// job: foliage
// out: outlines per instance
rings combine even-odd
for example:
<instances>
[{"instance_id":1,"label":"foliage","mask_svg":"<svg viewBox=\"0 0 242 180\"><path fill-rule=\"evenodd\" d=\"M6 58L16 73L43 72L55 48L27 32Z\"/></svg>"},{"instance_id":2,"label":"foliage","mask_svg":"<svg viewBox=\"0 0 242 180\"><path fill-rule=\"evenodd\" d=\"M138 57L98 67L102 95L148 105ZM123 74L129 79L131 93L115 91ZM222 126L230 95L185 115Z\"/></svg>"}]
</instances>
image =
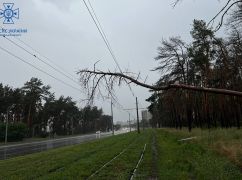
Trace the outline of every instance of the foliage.
<instances>
[{"instance_id":1,"label":"foliage","mask_svg":"<svg viewBox=\"0 0 242 180\"><path fill-rule=\"evenodd\" d=\"M27 126L23 123L17 123L13 124L9 124L8 127L8 141L20 141L25 137L26 137L27 130ZM2 123L0 125L0 141L4 141L5 139L5 131L6 125Z\"/></svg>"},{"instance_id":2,"label":"foliage","mask_svg":"<svg viewBox=\"0 0 242 180\"><path fill-rule=\"evenodd\" d=\"M30 81L26 82L22 88L14 88L0 84L0 122L5 122L8 116L9 123L18 126L18 123L24 123L27 127L27 132L25 132L25 136L37 136L44 137L55 134L60 135L66 135L83 133L94 132L98 130L108 131L112 128L111 123L111 117L103 114L103 110L96 107L88 106L81 109L76 106L76 102L73 101L71 97L66 97L62 96L57 99L55 98L54 94L50 92L50 86L43 85L42 81L36 78L31 78Z\"/></svg>"},{"instance_id":3,"label":"foliage","mask_svg":"<svg viewBox=\"0 0 242 180\"><path fill-rule=\"evenodd\" d=\"M242 91L242 40L241 38L242 32L234 27L227 38L220 38L216 36L213 30L208 27L205 21L199 20L194 20L193 27L191 32L192 40L190 44L185 43L178 37L169 38L169 41L163 40L158 50L158 55L156 59L162 65L155 69L160 71L169 70L165 74L161 72L161 78L157 81L157 85L176 83L181 84L190 85L198 87L227 89L239 91ZM161 91L160 93L154 92L151 97L146 100L151 103L149 110L153 115L152 123L153 127L157 126L175 127L177 128L188 127L189 131L194 127L208 128L217 127L227 128L234 127L240 128L242 119L242 111L241 107L242 99L238 97L223 95L218 95L206 92L198 92L179 89L172 89L165 91Z\"/></svg>"}]
</instances>

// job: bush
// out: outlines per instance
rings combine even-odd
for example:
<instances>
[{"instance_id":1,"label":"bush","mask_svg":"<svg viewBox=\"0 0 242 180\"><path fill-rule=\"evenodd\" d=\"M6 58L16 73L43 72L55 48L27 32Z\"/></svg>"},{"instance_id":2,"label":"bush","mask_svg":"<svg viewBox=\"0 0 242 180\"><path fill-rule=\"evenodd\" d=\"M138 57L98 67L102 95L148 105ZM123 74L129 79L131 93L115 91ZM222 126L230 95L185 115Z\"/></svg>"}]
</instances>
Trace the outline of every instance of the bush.
<instances>
[{"instance_id":1,"label":"bush","mask_svg":"<svg viewBox=\"0 0 242 180\"><path fill-rule=\"evenodd\" d=\"M46 131L41 131L39 135L41 138L45 138L49 136L49 133L45 132Z\"/></svg>"},{"instance_id":2,"label":"bush","mask_svg":"<svg viewBox=\"0 0 242 180\"><path fill-rule=\"evenodd\" d=\"M8 127L8 141L20 141L26 136L27 132L27 126L23 123L16 123L14 124L9 124ZM0 124L0 141L4 141L5 139L5 126L6 128L5 124Z\"/></svg>"}]
</instances>

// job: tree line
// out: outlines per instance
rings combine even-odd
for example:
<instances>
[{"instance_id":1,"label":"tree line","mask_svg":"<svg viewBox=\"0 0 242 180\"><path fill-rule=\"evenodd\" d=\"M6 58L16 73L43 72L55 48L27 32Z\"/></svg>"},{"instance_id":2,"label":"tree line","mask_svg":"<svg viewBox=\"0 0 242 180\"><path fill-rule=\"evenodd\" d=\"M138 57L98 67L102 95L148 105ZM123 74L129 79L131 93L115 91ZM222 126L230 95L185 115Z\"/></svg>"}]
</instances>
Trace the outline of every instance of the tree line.
<instances>
[{"instance_id":1,"label":"tree line","mask_svg":"<svg viewBox=\"0 0 242 180\"><path fill-rule=\"evenodd\" d=\"M154 71L159 71L161 76L155 85L160 86L167 84L184 84L198 87L211 88L228 89L236 91L242 91L242 31L241 27L242 13L242 6L240 2L232 13L228 20L226 27L226 37L218 37L213 29L208 27L207 23L202 20L194 20L192 29L190 33L193 41L189 43L184 42L180 37L172 37L167 40L162 40L161 45L158 49L158 56L154 59L159 62L159 66L154 69ZM184 127L188 127L191 132L192 127L208 128L219 127L226 128L235 127L240 128L242 119L242 99L238 96L209 93L210 92L200 92L183 89L170 89L166 91L153 92L151 96L147 100L152 104L148 107L153 116L151 124L155 127L159 127L163 126L180 128Z\"/></svg>"},{"instance_id":2,"label":"tree line","mask_svg":"<svg viewBox=\"0 0 242 180\"><path fill-rule=\"evenodd\" d=\"M8 119L9 126L22 124L21 127L23 130L23 124L26 128L26 137L39 136L55 135L67 135L94 132L98 130L105 131L111 130L112 126L112 117L103 113L103 111L95 106L87 106L83 108L78 108L75 101L73 101L71 97L60 96L58 99L50 90L50 86L46 85L38 78L32 78L28 81L20 88L13 88L7 85L0 84L0 123L2 128ZM4 128L1 129L2 132Z\"/></svg>"}]
</instances>

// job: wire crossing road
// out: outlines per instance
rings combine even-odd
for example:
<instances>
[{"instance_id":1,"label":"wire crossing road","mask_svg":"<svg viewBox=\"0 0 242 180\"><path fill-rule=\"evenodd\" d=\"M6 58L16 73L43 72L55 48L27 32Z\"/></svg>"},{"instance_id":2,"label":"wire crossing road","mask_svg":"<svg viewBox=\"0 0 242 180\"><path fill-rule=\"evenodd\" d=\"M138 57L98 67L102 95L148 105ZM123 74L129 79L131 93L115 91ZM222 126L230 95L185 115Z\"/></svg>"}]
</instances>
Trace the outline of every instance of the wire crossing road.
<instances>
[{"instance_id":1,"label":"wire crossing road","mask_svg":"<svg viewBox=\"0 0 242 180\"><path fill-rule=\"evenodd\" d=\"M37 152L45 151L51 149L65 146L78 144L80 143L90 141L99 138L99 136L96 135L98 134L87 134L89 135L84 135L72 137L62 138L49 140L38 142L27 143L19 144L14 145L0 146L0 160L1 160L13 157L18 156L29 154L31 154ZM100 136L100 138L104 138L105 137L110 136L113 134L110 132L106 133L101 133Z\"/></svg>"}]
</instances>

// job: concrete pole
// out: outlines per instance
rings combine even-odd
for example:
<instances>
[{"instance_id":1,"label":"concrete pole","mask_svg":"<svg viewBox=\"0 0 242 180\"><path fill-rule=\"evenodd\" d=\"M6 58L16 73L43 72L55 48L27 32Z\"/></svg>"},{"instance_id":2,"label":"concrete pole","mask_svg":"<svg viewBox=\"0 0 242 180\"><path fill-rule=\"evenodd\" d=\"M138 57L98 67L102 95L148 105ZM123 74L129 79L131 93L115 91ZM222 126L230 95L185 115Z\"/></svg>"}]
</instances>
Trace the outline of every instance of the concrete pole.
<instances>
[{"instance_id":1,"label":"concrete pole","mask_svg":"<svg viewBox=\"0 0 242 180\"><path fill-rule=\"evenodd\" d=\"M71 130L72 136L74 133L74 129L73 122L73 118L72 116L71 123Z\"/></svg>"},{"instance_id":2,"label":"concrete pole","mask_svg":"<svg viewBox=\"0 0 242 180\"><path fill-rule=\"evenodd\" d=\"M112 133L114 136L114 130L113 117L113 108L112 97L111 100L111 110L112 124Z\"/></svg>"},{"instance_id":3,"label":"concrete pole","mask_svg":"<svg viewBox=\"0 0 242 180\"><path fill-rule=\"evenodd\" d=\"M137 96L136 98L136 104L137 118L137 129L138 133L140 133L139 122L139 114L138 103Z\"/></svg>"},{"instance_id":4,"label":"concrete pole","mask_svg":"<svg viewBox=\"0 0 242 180\"><path fill-rule=\"evenodd\" d=\"M143 129L144 131L144 121L146 120L142 119L142 123Z\"/></svg>"},{"instance_id":5,"label":"concrete pole","mask_svg":"<svg viewBox=\"0 0 242 180\"><path fill-rule=\"evenodd\" d=\"M130 116L130 112L129 115L129 123L130 133L131 131L131 123Z\"/></svg>"}]
</instances>

